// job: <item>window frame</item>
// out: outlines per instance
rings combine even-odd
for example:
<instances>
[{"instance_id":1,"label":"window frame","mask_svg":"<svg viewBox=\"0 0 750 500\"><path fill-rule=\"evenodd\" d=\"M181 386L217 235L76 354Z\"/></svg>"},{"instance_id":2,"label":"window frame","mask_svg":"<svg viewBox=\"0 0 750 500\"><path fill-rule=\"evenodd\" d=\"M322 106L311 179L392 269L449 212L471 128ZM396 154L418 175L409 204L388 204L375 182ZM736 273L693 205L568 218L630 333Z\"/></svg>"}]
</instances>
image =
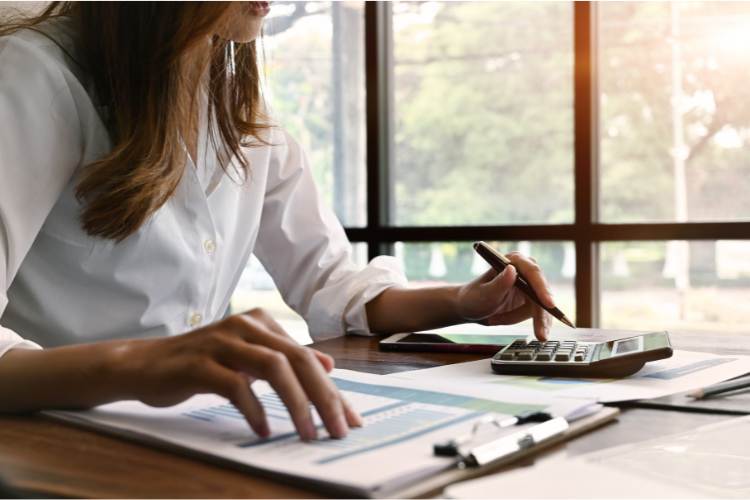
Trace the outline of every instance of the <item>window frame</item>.
<instances>
[{"instance_id":1,"label":"window frame","mask_svg":"<svg viewBox=\"0 0 750 500\"><path fill-rule=\"evenodd\" d=\"M393 204L390 166L394 164L393 129L393 70L392 5L386 1L367 1L365 5L365 47L367 186L367 226L360 228L344 228L350 241L368 243L368 259L381 255L393 255L393 243L400 241L408 243L442 241L574 241L576 253L575 293L577 326L595 328L600 327L600 246L601 242L634 241L747 239L750 235L750 222L721 222L643 223L617 224L599 222L599 158L598 57L597 52L598 2L574 1L574 196L575 218L573 224L537 225L408 227L392 225Z\"/></svg>"}]
</instances>

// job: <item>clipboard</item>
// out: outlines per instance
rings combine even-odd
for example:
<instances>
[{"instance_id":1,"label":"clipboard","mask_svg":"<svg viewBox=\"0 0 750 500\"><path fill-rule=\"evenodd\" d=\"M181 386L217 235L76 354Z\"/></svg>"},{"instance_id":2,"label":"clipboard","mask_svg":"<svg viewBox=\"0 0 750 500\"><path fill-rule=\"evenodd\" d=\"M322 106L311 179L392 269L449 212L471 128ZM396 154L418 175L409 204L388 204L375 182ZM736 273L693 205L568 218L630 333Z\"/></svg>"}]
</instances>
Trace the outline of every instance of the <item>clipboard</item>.
<instances>
[{"instance_id":1,"label":"clipboard","mask_svg":"<svg viewBox=\"0 0 750 500\"><path fill-rule=\"evenodd\" d=\"M369 493L369 498L416 498L440 494L443 488L454 483L476 478L493 473L510 464L524 459L590 430L603 425L615 419L621 413L617 407L604 407L598 412L570 423L568 429L552 438L524 449L484 467L468 467L461 469L456 466L402 487L381 491L377 490ZM48 413L40 412L39 416L77 427L124 439L235 470L261 476L265 478L284 482L293 486L319 492L331 497L348 498L362 497L360 493L331 484L316 483L291 475L259 470L213 455L192 450L152 438L135 432L99 425L85 424L78 420L66 418Z\"/></svg>"},{"instance_id":2,"label":"clipboard","mask_svg":"<svg viewBox=\"0 0 750 500\"><path fill-rule=\"evenodd\" d=\"M612 421L621 413L617 407L604 407L596 413L572 422L565 431L551 438L521 450L504 458L494 461L486 466L478 467L453 468L433 476L417 483L396 491L389 491L387 495L373 498L418 498L439 495L446 486L458 482L476 478L491 474L513 463L524 459Z\"/></svg>"}]
</instances>

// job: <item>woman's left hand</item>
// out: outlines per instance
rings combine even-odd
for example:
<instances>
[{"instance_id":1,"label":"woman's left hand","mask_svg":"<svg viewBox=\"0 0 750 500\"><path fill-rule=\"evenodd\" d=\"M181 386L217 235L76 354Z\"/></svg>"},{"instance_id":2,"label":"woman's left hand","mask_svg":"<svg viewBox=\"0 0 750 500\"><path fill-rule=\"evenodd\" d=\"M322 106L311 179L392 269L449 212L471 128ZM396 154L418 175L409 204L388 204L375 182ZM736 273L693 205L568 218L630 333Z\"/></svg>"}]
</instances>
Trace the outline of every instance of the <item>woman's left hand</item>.
<instances>
[{"instance_id":1,"label":"woman's left hand","mask_svg":"<svg viewBox=\"0 0 750 500\"><path fill-rule=\"evenodd\" d=\"M548 307L555 307L555 302L542 270L535 259L516 252L511 252L505 255L513 262L500 274L492 268L476 279L462 286L458 293L457 312L463 319L486 325L509 325L533 318L535 336L542 341L547 341L553 317L528 297L514 285L518 270L532 287L542 302Z\"/></svg>"}]
</instances>

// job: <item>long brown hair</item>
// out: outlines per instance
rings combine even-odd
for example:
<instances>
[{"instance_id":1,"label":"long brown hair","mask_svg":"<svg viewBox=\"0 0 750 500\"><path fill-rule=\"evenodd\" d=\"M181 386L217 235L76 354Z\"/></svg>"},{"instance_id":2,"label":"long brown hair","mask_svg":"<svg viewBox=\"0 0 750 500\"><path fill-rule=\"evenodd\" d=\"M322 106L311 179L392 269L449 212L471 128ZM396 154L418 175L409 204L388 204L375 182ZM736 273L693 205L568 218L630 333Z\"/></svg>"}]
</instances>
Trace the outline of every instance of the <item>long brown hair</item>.
<instances>
[{"instance_id":1,"label":"long brown hair","mask_svg":"<svg viewBox=\"0 0 750 500\"><path fill-rule=\"evenodd\" d=\"M261 111L260 74L255 42L235 43L214 36L232 20L232 2L51 2L41 14L29 18L17 17L0 22L0 37L28 27L45 34L44 22L66 16L76 19L80 43L81 64L92 76L95 86L95 97L113 144L110 152L82 169L75 192L82 207L80 221L87 234L120 242L136 231L172 197L184 173L187 156L183 140L197 126L199 86L189 76L198 68L199 74L209 71L208 102L209 138L220 137L216 150L227 159L235 157L232 166L246 176L251 168L239 148L267 144L260 131L270 127Z\"/></svg>"}]
</instances>

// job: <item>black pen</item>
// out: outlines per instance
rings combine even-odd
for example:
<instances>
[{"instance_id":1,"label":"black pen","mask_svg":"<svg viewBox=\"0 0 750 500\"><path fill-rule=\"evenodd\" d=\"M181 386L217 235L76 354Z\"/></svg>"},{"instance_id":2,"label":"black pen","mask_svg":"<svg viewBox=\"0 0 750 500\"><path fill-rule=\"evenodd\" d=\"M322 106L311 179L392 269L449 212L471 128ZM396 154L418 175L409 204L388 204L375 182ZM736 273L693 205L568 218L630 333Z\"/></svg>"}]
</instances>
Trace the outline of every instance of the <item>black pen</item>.
<instances>
[{"instance_id":1,"label":"black pen","mask_svg":"<svg viewBox=\"0 0 750 500\"><path fill-rule=\"evenodd\" d=\"M726 392L734 391L742 389L750 388L750 377L747 377L716 384L705 388L697 389L689 393L688 396L698 399L725 393Z\"/></svg>"},{"instance_id":2,"label":"black pen","mask_svg":"<svg viewBox=\"0 0 750 500\"><path fill-rule=\"evenodd\" d=\"M536 293L523 276L518 272L514 285L518 288L531 299L557 319L572 328L575 328L574 324L567 318L561 310L556 307L550 308L543 304ZM484 242L481 241L474 244L475 251L481 256L499 273L503 272L506 267L512 264L509 259Z\"/></svg>"}]
</instances>

